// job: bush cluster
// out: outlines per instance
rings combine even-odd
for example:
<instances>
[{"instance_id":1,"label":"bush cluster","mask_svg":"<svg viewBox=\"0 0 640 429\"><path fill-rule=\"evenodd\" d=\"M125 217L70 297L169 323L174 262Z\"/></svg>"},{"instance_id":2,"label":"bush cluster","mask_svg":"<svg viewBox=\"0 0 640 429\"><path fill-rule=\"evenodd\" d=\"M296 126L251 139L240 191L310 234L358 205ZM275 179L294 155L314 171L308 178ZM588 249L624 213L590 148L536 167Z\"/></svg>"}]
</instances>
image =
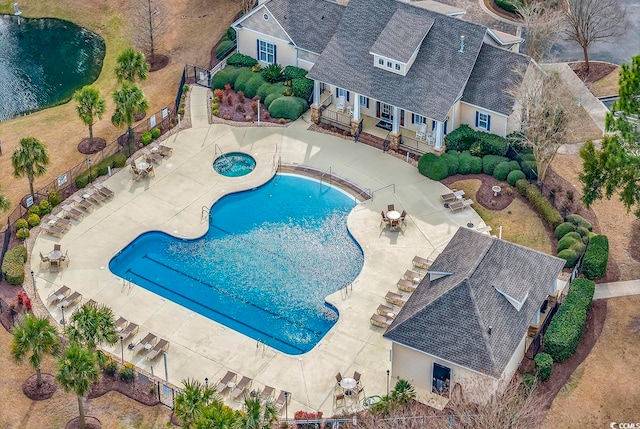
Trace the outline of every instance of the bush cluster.
<instances>
[{"instance_id":1,"label":"bush cluster","mask_svg":"<svg viewBox=\"0 0 640 429\"><path fill-rule=\"evenodd\" d=\"M534 360L536 372L538 376L541 380L547 380L550 376L552 372L553 366L553 359L549 354L545 353L539 353L535 356Z\"/></svg>"},{"instance_id":2,"label":"bush cluster","mask_svg":"<svg viewBox=\"0 0 640 429\"><path fill-rule=\"evenodd\" d=\"M135 372L132 364L130 363L125 363L125 365L120 368L119 371L119 377L121 381L127 382L132 381L135 377Z\"/></svg>"},{"instance_id":3,"label":"bush cluster","mask_svg":"<svg viewBox=\"0 0 640 429\"><path fill-rule=\"evenodd\" d=\"M504 156L508 149L508 143L506 139L497 135L485 132L476 131L466 125L461 125L460 127L445 136L446 147L450 150L463 151L469 150L472 154L477 156L494 155Z\"/></svg>"},{"instance_id":4,"label":"bush cluster","mask_svg":"<svg viewBox=\"0 0 640 429\"><path fill-rule=\"evenodd\" d=\"M511 170L507 176L507 183L512 186L516 186L515 185L517 181L526 179L525 173L521 170Z\"/></svg>"},{"instance_id":5,"label":"bush cluster","mask_svg":"<svg viewBox=\"0 0 640 429\"><path fill-rule=\"evenodd\" d=\"M312 93L314 84L312 80L303 77L301 78L296 78L292 79L292 83L291 87L294 96L302 98L308 101Z\"/></svg>"},{"instance_id":6,"label":"bush cluster","mask_svg":"<svg viewBox=\"0 0 640 429\"><path fill-rule=\"evenodd\" d=\"M34 227L40 225L41 221L40 216L37 214L33 213L29 215L27 221L29 225L29 227L33 228Z\"/></svg>"},{"instance_id":7,"label":"bush cluster","mask_svg":"<svg viewBox=\"0 0 640 429\"><path fill-rule=\"evenodd\" d=\"M608 262L609 248L608 238L603 235L596 235L590 239L585 253L581 269L583 274L589 279L593 280L605 276L607 264Z\"/></svg>"},{"instance_id":8,"label":"bush cluster","mask_svg":"<svg viewBox=\"0 0 640 429\"><path fill-rule=\"evenodd\" d=\"M552 358L554 362L562 362L569 358L575 351L579 343L582 336L588 311L591 305L595 289L595 284L591 281L586 279L578 278L573 281L570 286L566 298L553 318L544 337L545 350Z\"/></svg>"},{"instance_id":9,"label":"bush cluster","mask_svg":"<svg viewBox=\"0 0 640 429\"><path fill-rule=\"evenodd\" d=\"M122 168L126 163L127 157L121 153L117 153L108 157L107 157L91 168L91 181L95 180L98 177L108 173L108 167L115 168ZM79 189L86 187L90 180L88 169L77 175L75 181L76 187Z\"/></svg>"},{"instance_id":10,"label":"bush cluster","mask_svg":"<svg viewBox=\"0 0 640 429\"><path fill-rule=\"evenodd\" d=\"M543 219L549 226L555 230L556 227L562 223L562 217L558 211L541 193L535 185L531 185L525 180L518 180L516 183L516 187L519 193L527 198L534 210L541 215Z\"/></svg>"},{"instance_id":11,"label":"bush cluster","mask_svg":"<svg viewBox=\"0 0 640 429\"><path fill-rule=\"evenodd\" d=\"M421 157L418 162L418 169L421 174L433 180L439 181L449 176L447 159L442 156L437 156L431 153L427 153Z\"/></svg>"},{"instance_id":12,"label":"bush cluster","mask_svg":"<svg viewBox=\"0 0 640 429\"><path fill-rule=\"evenodd\" d=\"M592 231L592 224L585 219L579 215L575 214L570 214L565 217L565 221L571 223L577 227L581 227L585 228L589 231Z\"/></svg>"},{"instance_id":13,"label":"bush cluster","mask_svg":"<svg viewBox=\"0 0 640 429\"><path fill-rule=\"evenodd\" d=\"M226 63L230 66L245 67L251 67L259 63L255 58L250 56L238 53L234 53L228 58Z\"/></svg>"},{"instance_id":14,"label":"bush cluster","mask_svg":"<svg viewBox=\"0 0 640 429\"><path fill-rule=\"evenodd\" d=\"M253 73L249 79L244 86L244 93L245 97L249 98L253 98L258 95L258 91L266 82L260 73Z\"/></svg>"},{"instance_id":15,"label":"bush cluster","mask_svg":"<svg viewBox=\"0 0 640 429\"><path fill-rule=\"evenodd\" d=\"M297 67L293 66L286 66L283 71L283 74L286 80L290 80L302 78L305 78L308 72L308 71L302 68Z\"/></svg>"},{"instance_id":16,"label":"bush cluster","mask_svg":"<svg viewBox=\"0 0 640 429\"><path fill-rule=\"evenodd\" d=\"M268 82L273 83L280 82L285 80L285 76L283 73L283 69L282 65L278 64L271 64L261 70L262 77Z\"/></svg>"},{"instance_id":17,"label":"bush cluster","mask_svg":"<svg viewBox=\"0 0 640 429\"><path fill-rule=\"evenodd\" d=\"M304 99L297 97L280 96L271 102L268 109L271 117L295 120L308 108L307 103Z\"/></svg>"},{"instance_id":18,"label":"bush cluster","mask_svg":"<svg viewBox=\"0 0 640 429\"><path fill-rule=\"evenodd\" d=\"M495 167L499 164L504 162L508 165L508 158L502 156L494 155L487 155L482 157L483 173L489 175L493 175Z\"/></svg>"},{"instance_id":19,"label":"bush cluster","mask_svg":"<svg viewBox=\"0 0 640 429\"><path fill-rule=\"evenodd\" d=\"M52 208L56 206L62 202L62 197L59 191L55 190L51 190L49 193L49 202Z\"/></svg>"},{"instance_id":20,"label":"bush cluster","mask_svg":"<svg viewBox=\"0 0 640 429\"><path fill-rule=\"evenodd\" d=\"M27 251L26 247L22 245L19 245L6 252L1 266L2 276L6 279L9 284L16 285L21 285L24 281L24 265L27 260Z\"/></svg>"}]
</instances>

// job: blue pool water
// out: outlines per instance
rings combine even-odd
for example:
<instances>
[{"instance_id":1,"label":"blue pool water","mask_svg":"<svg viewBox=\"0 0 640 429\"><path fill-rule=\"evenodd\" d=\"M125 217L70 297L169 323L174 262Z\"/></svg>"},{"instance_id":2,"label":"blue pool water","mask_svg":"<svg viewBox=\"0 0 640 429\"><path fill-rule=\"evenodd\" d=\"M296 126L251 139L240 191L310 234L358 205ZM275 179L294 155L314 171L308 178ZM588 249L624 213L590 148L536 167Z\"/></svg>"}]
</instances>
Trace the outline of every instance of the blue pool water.
<instances>
[{"instance_id":1,"label":"blue pool water","mask_svg":"<svg viewBox=\"0 0 640 429\"><path fill-rule=\"evenodd\" d=\"M143 233L110 261L109 268L117 275L276 349L289 354L302 354L312 349L337 321L338 314L335 308L325 302L326 296L355 280L363 265L363 252L348 232L346 223L347 215L354 206L354 199L341 191L313 180L297 176L279 175L264 185L255 189L225 196L213 205L210 212L210 228L204 236L193 240L179 239L157 231Z\"/></svg>"},{"instance_id":2,"label":"blue pool water","mask_svg":"<svg viewBox=\"0 0 640 429\"><path fill-rule=\"evenodd\" d=\"M248 174L253 171L256 165L256 162L254 158L247 154L239 152L230 152L232 153L221 154L213 163L213 167L216 172L227 177L239 177Z\"/></svg>"}]
</instances>

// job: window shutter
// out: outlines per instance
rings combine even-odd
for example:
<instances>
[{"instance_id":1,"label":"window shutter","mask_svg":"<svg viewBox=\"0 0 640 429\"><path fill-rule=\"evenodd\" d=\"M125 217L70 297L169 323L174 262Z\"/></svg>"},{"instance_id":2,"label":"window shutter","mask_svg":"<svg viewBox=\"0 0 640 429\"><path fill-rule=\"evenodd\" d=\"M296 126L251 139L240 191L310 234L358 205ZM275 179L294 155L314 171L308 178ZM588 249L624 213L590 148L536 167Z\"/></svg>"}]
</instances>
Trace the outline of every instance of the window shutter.
<instances>
[{"instance_id":1,"label":"window shutter","mask_svg":"<svg viewBox=\"0 0 640 429\"><path fill-rule=\"evenodd\" d=\"M273 47L274 53L274 62L272 63L277 64L277 47L274 43Z\"/></svg>"},{"instance_id":2,"label":"window shutter","mask_svg":"<svg viewBox=\"0 0 640 429\"><path fill-rule=\"evenodd\" d=\"M346 91L346 101L350 101L350 91Z\"/></svg>"},{"instance_id":3,"label":"window shutter","mask_svg":"<svg viewBox=\"0 0 640 429\"><path fill-rule=\"evenodd\" d=\"M432 119L432 131L435 130L436 126L436 121L433 121Z\"/></svg>"},{"instance_id":4,"label":"window shutter","mask_svg":"<svg viewBox=\"0 0 640 429\"><path fill-rule=\"evenodd\" d=\"M487 115L487 131L490 131L491 125L491 116L489 115Z\"/></svg>"},{"instance_id":5,"label":"window shutter","mask_svg":"<svg viewBox=\"0 0 640 429\"><path fill-rule=\"evenodd\" d=\"M366 97L366 107L368 110L369 106L369 99L370 98Z\"/></svg>"},{"instance_id":6,"label":"window shutter","mask_svg":"<svg viewBox=\"0 0 640 429\"><path fill-rule=\"evenodd\" d=\"M476 111L475 118L475 127L478 127L479 117L479 113L480 112Z\"/></svg>"},{"instance_id":7,"label":"window shutter","mask_svg":"<svg viewBox=\"0 0 640 429\"><path fill-rule=\"evenodd\" d=\"M414 124L415 124L415 115L413 112L411 115L411 123Z\"/></svg>"},{"instance_id":8,"label":"window shutter","mask_svg":"<svg viewBox=\"0 0 640 429\"><path fill-rule=\"evenodd\" d=\"M257 53L256 57L259 61L260 59L260 40L257 39L256 41L257 47Z\"/></svg>"},{"instance_id":9,"label":"window shutter","mask_svg":"<svg viewBox=\"0 0 640 429\"><path fill-rule=\"evenodd\" d=\"M336 92L336 99L339 98L339 89L337 86L335 90Z\"/></svg>"}]
</instances>

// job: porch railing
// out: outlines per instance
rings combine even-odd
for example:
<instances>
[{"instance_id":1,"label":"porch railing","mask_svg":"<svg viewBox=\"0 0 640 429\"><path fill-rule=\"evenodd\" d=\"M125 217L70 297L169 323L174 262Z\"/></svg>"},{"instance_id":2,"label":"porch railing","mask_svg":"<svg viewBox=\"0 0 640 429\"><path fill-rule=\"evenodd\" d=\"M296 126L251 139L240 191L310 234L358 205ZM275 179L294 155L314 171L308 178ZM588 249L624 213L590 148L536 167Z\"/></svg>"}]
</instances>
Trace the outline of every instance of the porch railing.
<instances>
[{"instance_id":1,"label":"porch railing","mask_svg":"<svg viewBox=\"0 0 640 429\"><path fill-rule=\"evenodd\" d=\"M333 96L332 94L328 94L325 98L326 99L322 100L320 104L321 104L322 108L325 108L329 106L333 101Z\"/></svg>"},{"instance_id":2,"label":"porch railing","mask_svg":"<svg viewBox=\"0 0 640 429\"><path fill-rule=\"evenodd\" d=\"M338 128L343 129L346 131L351 131L351 116L349 115L329 110L323 110L320 114L320 120L328 124L336 126Z\"/></svg>"},{"instance_id":3,"label":"porch railing","mask_svg":"<svg viewBox=\"0 0 640 429\"><path fill-rule=\"evenodd\" d=\"M421 141L404 135L400 135L399 140L399 147L409 152L412 152L417 154L422 155L429 152L429 144L425 141Z\"/></svg>"}]
</instances>

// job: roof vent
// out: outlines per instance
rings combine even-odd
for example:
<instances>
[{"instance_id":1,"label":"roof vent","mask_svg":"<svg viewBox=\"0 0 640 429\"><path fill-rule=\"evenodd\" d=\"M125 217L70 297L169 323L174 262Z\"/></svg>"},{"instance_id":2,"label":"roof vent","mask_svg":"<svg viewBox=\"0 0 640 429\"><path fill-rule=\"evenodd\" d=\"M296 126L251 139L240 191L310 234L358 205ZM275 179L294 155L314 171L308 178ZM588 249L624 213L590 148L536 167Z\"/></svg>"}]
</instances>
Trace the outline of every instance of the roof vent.
<instances>
[{"instance_id":1,"label":"roof vent","mask_svg":"<svg viewBox=\"0 0 640 429\"><path fill-rule=\"evenodd\" d=\"M462 53L464 52L465 42L465 37L466 36L462 35L460 37L460 47L458 52Z\"/></svg>"},{"instance_id":2,"label":"roof vent","mask_svg":"<svg viewBox=\"0 0 640 429\"><path fill-rule=\"evenodd\" d=\"M493 326L489 325L487 331L488 335L491 335L492 333L492 327Z\"/></svg>"}]
</instances>

